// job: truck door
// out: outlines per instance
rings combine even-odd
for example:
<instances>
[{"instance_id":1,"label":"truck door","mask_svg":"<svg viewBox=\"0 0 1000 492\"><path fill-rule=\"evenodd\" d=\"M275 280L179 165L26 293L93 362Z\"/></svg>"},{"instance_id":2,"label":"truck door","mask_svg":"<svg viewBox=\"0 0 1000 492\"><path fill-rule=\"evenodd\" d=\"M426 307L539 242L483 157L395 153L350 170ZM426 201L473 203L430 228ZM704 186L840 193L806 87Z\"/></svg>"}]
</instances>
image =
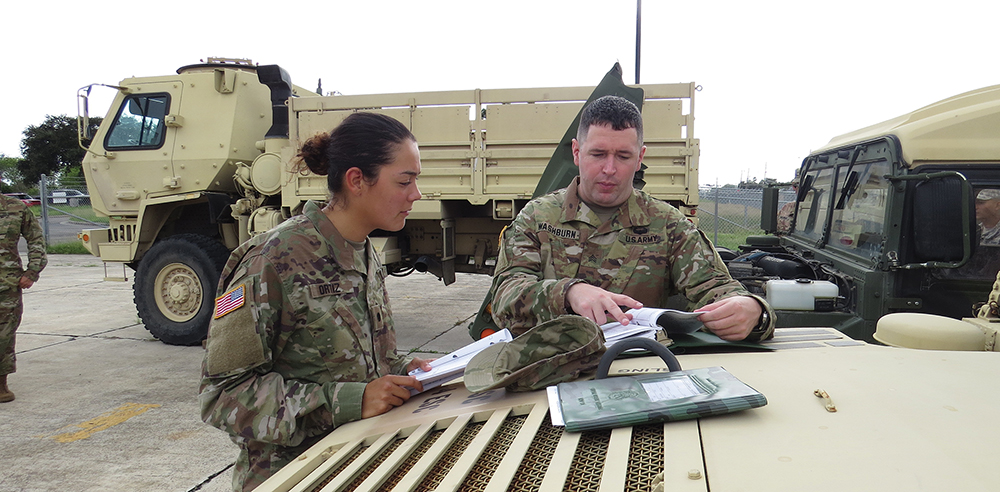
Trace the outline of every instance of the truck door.
<instances>
[{"instance_id":1,"label":"truck door","mask_svg":"<svg viewBox=\"0 0 1000 492\"><path fill-rule=\"evenodd\" d=\"M142 83L142 91L118 95L107 118L113 118L110 124L102 125L106 133L97 135L91 149L98 155L91 163L94 180L109 214L113 215L117 212L137 213L142 199L151 194L162 193L179 187L179 179L174 172L172 158L176 130L170 127L170 110L179 106L181 95L181 82Z\"/></svg>"}]
</instances>

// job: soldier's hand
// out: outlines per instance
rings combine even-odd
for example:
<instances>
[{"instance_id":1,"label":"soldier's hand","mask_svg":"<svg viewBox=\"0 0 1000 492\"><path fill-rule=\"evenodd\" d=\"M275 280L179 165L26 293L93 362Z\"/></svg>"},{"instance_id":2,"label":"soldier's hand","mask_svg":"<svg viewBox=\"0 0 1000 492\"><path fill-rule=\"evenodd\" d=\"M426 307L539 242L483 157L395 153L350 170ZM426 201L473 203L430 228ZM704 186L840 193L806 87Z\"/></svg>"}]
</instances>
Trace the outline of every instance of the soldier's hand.
<instances>
[{"instance_id":1,"label":"soldier's hand","mask_svg":"<svg viewBox=\"0 0 1000 492\"><path fill-rule=\"evenodd\" d=\"M609 316L623 325L627 325L632 318L631 314L624 313L621 306L631 309L641 308L642 304L629 296L612 293L603 289L586 283L581 282L572 285L567 291L566 300L574 313L591 319L599 325L607 323Z\"/></svg>"},{"instance_id":2,"label":"soldier's hand","mask_svg":"<svg viewBox=\"0 0 1000 492\"><path fill-rule=\"evenodd\" d=\"M362 406L362 418L367 418L383 414L395 407L401 405L410 398L410 392L408 388L413 388L423 392L422 384L413 376L388 375L377 379L367 384L363 395Z\"/></svg>"},{"instance_id":3,"label":"soldier's hand","mask_svg":"<svg viewBox=\"0 0 1000 492\"><path fill-rule=\"evenodd\" d=\"M414 370L419 369L425 372L429 372L433 369L430 365L430 363L437 359L426 359L414 358L408 365L406 371L410 372Z\"/></svg>"},{"instance_id":4,"label":"soldier's hand","mask_svg":"<svg viewBox=\"0 0 1000 492\"><path fill-rule=\"evenodd\" d=\"M31 287L33 285L34 281L33 281L26 276L22 276L19 280L19 285L21 289L27 289Z\"/></svg>"},{"instance_id":5,"label":"soldier's hand","mask_svg":"<svg viewBox=\"0 0 1000 492\"><path fill-rule=\"evenodd\" d=\"M755 299L745 296L738 296L723 299L707 305L694 312L702 313L699 318L709 330L724 340L736 341L745 339L756 325L760 319L762 307Z\"/></svg>"}]
</instances>

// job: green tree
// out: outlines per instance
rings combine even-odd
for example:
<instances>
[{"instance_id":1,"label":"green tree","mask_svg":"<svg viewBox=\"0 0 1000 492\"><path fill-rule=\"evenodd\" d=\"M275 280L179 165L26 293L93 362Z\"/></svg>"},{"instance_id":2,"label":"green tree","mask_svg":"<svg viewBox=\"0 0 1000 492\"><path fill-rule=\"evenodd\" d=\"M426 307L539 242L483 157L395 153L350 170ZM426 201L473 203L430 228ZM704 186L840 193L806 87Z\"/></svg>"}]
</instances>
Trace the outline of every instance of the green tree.
<instances>
[{"instance_id":1,"label":"green tree","mask_svg":"<svg viewBox=\"0 0 1000 492\"><path fill-rule=\"evenodd\" d=\"M21 191L25 191L25 184L18 168L20 159L15 157L9 157L0 153L0 191L4 192Z\"/></svg>"},{"instance_id":2,"label":"green tree","mask_svg":"<svg viewBox=\"0 0 1000 492\"><path fill-rule=\"evenodd\" d=\"M17 165L25 183L37 183L42 174L54 176L82 176L81 162L86 152L78 144L76 119L65 115L52 116L46 115L44 122L39 125L31 125L24 130L21 145L22 159ZM101 118L91 118L92 134L100 124ZM85 140L83 145L89 145L89 141Z\"/></svg>"}]
</instances>

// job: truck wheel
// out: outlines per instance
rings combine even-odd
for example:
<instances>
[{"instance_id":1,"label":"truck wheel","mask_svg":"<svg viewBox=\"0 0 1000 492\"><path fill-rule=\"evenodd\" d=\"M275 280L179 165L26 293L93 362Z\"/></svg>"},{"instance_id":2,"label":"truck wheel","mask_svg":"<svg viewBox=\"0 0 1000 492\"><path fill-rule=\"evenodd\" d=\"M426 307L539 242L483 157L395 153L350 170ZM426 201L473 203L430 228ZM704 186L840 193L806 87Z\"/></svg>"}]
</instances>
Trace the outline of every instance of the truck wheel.
<instances>
[{"instance_id":1,"label":"truck wheel","mask_svg":"<svg viewBox=\"0 0 1000 492\"><path fill-rule=\"evenodd\" d=\"M198 234L179 234L157 242L144 256L138 266L134 286L134 297L139 316L150 333L162 342L172 345L196 345L205 339L214 304L215 293L220 274L229 254L228 249L216 240Z\"/></svg>"}]
</instances>

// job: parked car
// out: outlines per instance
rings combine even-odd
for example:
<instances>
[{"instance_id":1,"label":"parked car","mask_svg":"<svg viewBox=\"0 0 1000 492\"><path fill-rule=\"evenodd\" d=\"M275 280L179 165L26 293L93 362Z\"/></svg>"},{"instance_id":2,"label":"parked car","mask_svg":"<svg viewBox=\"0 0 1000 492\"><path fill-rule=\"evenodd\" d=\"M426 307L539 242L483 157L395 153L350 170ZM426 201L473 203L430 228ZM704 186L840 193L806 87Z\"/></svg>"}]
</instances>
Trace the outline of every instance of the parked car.
<instances>
[{"instance_id":1,"label":"parked car","mask_svg":"<svg viewBox=\"0 0 1000 492\"><path fill-rule=\"evenodd\" d=\"M5 195L11 197L16 198L20 200L27 206L36 206L41 205L40 199L32 197L26 193L18 192L12 193L5 193Z\"/></svg>"},{"instance_id":2,"label":"parked car","mask_svg":"<svg viewBox=\"0 0 1000 492\"><path fill-rule=\"evenodd\" d=\"M74 206L89 205L89 195L74 189L56 189L51 191L50 196L49 203L56 204L67 204L70 206Z\"/></svg>"}]
</instances>

